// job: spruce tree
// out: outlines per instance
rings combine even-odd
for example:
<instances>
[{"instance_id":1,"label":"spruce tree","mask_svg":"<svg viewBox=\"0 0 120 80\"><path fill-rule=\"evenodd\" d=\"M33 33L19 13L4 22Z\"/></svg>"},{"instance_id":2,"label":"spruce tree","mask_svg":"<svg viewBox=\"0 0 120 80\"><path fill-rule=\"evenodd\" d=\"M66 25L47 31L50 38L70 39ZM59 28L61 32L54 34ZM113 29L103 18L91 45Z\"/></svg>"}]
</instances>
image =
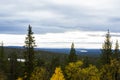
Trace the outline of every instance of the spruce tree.
<instances>
[{"instance_id":1,"label":"spruce tree","mask_svg":"<svg viewBox=\"0 0 120 80\"><path fill-rule=\"evenodd\" d=\"M8 69L7 65L8 67L7 63L8 61L4 51L4 45L2 41L0 48L0 70L1 70L5 73L7 73L7 67Z\"/></svg>"},{"instance_id":2,"label":"spruce tree","mask_svg":"<svg viewBox=\"0 0 120 80\"><path fill-rule=\"evenodd\" d=\"M119 60L120 56L119 58L120 55L119 52L120 54L119 50L119 46L118 41L117 39L115 46L114 55L113 53L114 59Z\"/></svg>"},{"instance_id":3,"label":"spruce tree","mask_svg":"<svg viewBox=\"0 0 120 80\"><path fill-rule=\"evenodd\" d=\"M56 67L60 66L60 58L58 57L54 57L56 56L52 57L52 59L50 63L49 72L50 72L50 76L52 76L52 74L53 74Z\"/></svg>"},{"instance_id":4,"label":"spruce tree","mask_svg":"<svg viewBox=\"0 0 120 80\"><path fill-rule=\"evenodd\" d=\"M17 66L18 68L17 63L17 54L14 52L10 54L10 78L8 79L12 80L16 80L18 75L17 74Z\"/></svg>"},{"instance_id":5,"label":"spruce tree","mask_svg":"<svg viewBox=\"0 0 120 80\"><path fill-rule=\"evenodd\" d=\"M110 64L110 61L112 57L112 42L110 40L111 36L110 35L109 29L105 37L105 41L104 41L102 49L101 60L102 64Z\"/></svg>"},{"instance_id":6,"label":"spruce tree","mask_svg":"<svg viewBox=\"0 0 120 80\"><path fill-rule=\"evenodd\" d=\"M72 43L70 53L68 57L68 62L73 62L77 61L77 57L76 52L74 47L74 43Z\"/></svg>"},{"instance_id":7,"label":"spruce tree","mask_svg":"<svg viewBox=\"0 0 120 80\"><path fill-rule=\"evenodd\" d=\"M2 41L0 48L0 59L3 59L5 57L4 54L4 48L3 43Z\"/></svg>"},{"instance_id":8,"label":"spruce tree","mask_svg":"<svg viewBox=\"0 0 120 80\"><path fill-rule=\"evenodd\" d=\"M34 49L35 45L35 41L33 35L32 28L29 24L28 31L28 32L25 42L25 47L24 45L25 49L25 56L24 54L25 62L25 80L29 80L30 77L33 70L34 70L35 62L35 53Z\"/></svg>"},{"instance_id":9,"label":"spruce tree","mask_svg":"<svg viewBox=\"0 0 120 80\"><path fill-rule=\"evenodd\" d=\"M0 69L4 70L1 68L4 68L4 61L5 57L4 52L3 42L2 41L0 48Z\"/></svg>"}]
</instances>

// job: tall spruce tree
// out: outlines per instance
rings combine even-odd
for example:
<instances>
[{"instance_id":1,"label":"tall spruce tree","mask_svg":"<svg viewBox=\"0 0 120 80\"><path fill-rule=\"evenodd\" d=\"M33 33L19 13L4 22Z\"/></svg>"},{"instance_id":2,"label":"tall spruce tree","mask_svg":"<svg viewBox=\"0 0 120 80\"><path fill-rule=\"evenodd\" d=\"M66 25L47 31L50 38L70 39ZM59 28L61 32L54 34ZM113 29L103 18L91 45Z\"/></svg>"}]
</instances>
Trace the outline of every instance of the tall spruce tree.
<instances>
[{"instance_id":1,"label":"tall spruce tree","mask_svg":"<svg viewBox=\"0 0 120 80\"><path fill-rule=\"evenodd\" d=\"M113 55L116 60L119 60L120 57L119 46L118 40L117 39L115 46L114 54Z\"/></svg>"},{"instance_id":2,"label":"tall spruce tree","mask_svg":"<svg viewBox=\"0 0 120 80\"><path fill-rule=\"evenodd\" d=\"M0 48L0 57L2 60L5 56L4 55L4 46L2 41Z\"/></svg>"},{"instance_id":3,"label":"tall spruce tree","mask_svg":"<svg viewBox=\"0 0 120 80\"><path fill-rule=\"evenodd\" d=\"M103 42L102 50L101 59L102 64L110 64L110 61L112 57L112 41L111 43L110 38L111 38L110 33L108 29L107 35L106 33L104 44Z\"/></svg>"},{"instance_id":4,"label":"tall spruce tree","mask_svg":"<svg viewBox=\"0 0 120 80\"><path fill-rule=\"evenodd\" d=\"M8 75L7 73L8 73L8 58L6 56L4 51L4 43L2 41L0 46L0 72L1 74L0 75L3 73L4 76L4 79L3 80L5 79L6 80ZM0 76L0 80L2 80L1 76ZM5 77L6 76L6 77ZM6 79L5 78L6 78Z\"/></svg>"},{"instance_id":5,"label":"tall spruce tree","mask_svg":"<svg viewBox=\"0 0 120 80\"><path fill-rule=\"evenodd\" d=\"M72 43L70 53L68 57L68 62L73 62L77 61L77 57L76 52L74 47L74 43Z\"/></svg>"},{"instance_id":6,"label":"tall spruce tree","mask_svg":"<svg viewBox=\"0 0 120 80\"><path fill-rule=\"evenodd\" d=\"M10 75L9 80L16 80L18 75L17 74L17 66L18 68L17 63L17 54L14 52L10 54Z\"/></svg>"},{"instance_id":7,"label":"tall spruce tree","mask_svg":"<svg viewBox=\"0 0 120 80\"><path fill-rule=\"evenodd\" d=\"M35 53L34 48L36 45L35 46L35 41L33 35L32 28L29 24L28 31L28 32L25 42L25 56L24 54L25 62L25 80L29 80L32 72L34 70L35 62Z\"/></svg>"},{"instance_id":8,"label":"tall spruce tree","mask_svg":"<svg viewBox=\"0 0 120 80\"><path fill-rule=\"evenodd\" d=\"M6 56L4 52L4 45L2 41L0 48L0 69L4 71L5 73L7 70L7 61L8 61Z\"/></svg>"},{"instance_id":9,"label":"tall spruce tree","mask_svg":"<svg viewBox=\"0 0 120 80\"><path fill-rule=\"evenodd\" d=\"M4 61L5 57L4 52L3 42L2 41L0 48L0 68L3 70L2 68L4 68Z\"/></svg>"}]
</instances>

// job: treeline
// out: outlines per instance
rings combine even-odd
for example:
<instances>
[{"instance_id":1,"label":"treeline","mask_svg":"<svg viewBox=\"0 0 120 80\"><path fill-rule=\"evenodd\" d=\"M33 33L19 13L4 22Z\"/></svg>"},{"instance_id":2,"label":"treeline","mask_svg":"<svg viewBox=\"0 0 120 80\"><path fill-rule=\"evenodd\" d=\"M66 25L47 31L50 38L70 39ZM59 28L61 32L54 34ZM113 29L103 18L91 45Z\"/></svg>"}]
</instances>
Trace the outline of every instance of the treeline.
<instances>
[{"instance_id":1,"label":"treeline","mask_svg":"<svg viewBox=\"0 0 120 80\"><path fill-rule=\"evenodd\" d=\"M62 56L61 58L58 56L53 56L51 60L49 62L49 56L46 55L48 60L45 61L41 55L39 54L44 54L44 52L42 53L40 53L34 49L36 46L35 42L35 38L33 35L32 27L29 24L27 35L25 39L25 44L23 49L19 49L22 50L22 55L18 54L21 52L10 52L9 55L7 55L5 54L5 50L2 42L0 49L0 80L120 80L120 57L119 44L117 40L116 41L115 49L113 51L112 48L111 36L109 30L108 31L105 37L105 40L102 46L100 57L98 59L94 59L97 63L94 64L89 62L89 60L87 56L83 58L80 58L80 56L76 54L76 49L75 51L74 43L72 43L70 51L70 54ZM25 61L20 60L19 62L18 59L19 57L20 59L20 55L24 60ZM62 55L61 53L60 55Z\"/></svg>"}]
</instances>

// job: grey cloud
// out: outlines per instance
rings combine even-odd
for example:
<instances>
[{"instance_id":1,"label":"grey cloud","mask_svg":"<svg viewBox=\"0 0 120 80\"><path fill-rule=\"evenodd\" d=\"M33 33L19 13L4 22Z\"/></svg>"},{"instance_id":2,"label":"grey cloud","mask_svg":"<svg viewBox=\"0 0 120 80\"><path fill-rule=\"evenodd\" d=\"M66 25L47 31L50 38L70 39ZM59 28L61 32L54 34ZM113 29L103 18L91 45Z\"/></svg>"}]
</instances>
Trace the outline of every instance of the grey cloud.
<instances>
[{"instance_id":1,"label":"grey cloud","mask_svg":"<svg viewBox=\"0 0 120 80\"><path fill-rule=\"evenodd\" d=\"M64 32L66 31L62 28L58 27L54 26L56 27L52 26L44 26L40 25L40 26L36 28L37 27L34 28L33 26L33 32L34 30L36 34L42 34L49 33L53 33Z\"/></svg>"},{"instance_id":2,"label":"grey cloud","mask_svg":"<svg viewBox=\"0 0 120 80\"><path fill-rule=\"evenodd\" d=\"M105 31L108 29L109 29L113 32L119 32L119 23L116 24L115 22L119 22L120 20L120 19L116 17L117 18L112 18L108 16L104 15L101 15L102 12L101 11L106 11L103 13L107 13L107 10L102 10L99 12L99 9L98 11L93 9L94 10L88 9L84 7L78 6L80 7L75 7L71 5L59 5L55 4L45 1L40 0L40 1L35 0L25 1L13 1L15 0L10 1L6 0L8 1L2 1L0 4L2 4L0 10L1 10L0 15L0 33L4 33L5 30L5 33L13 33L11 32L18 34L16 33L20 34L20 33L22 34L26 32L24 29L26 29L30 23L33 26L34 32L39 34L40 33L50 33L55 32L53 33L61 32L77 30L90 31ZM35 17L30 15L24 14L24 12L31 13L31 14L35 11L43 11L43 10L54 13L54 14L58 15L58 17L54 17L49 19L47 18L45 19L41 17ZM22 15L19 13L23 13ZM113 27L116 26L116 28ZM101 13L99 14L97 13ZM110 15L109 13L108 15ZM46 16L48 16L47 14Z\"/></svg>"},{"instance_id":3,"label":"grey cloud","mask_svg":"<svg viewBox=\"0 0 120 80\"><path fill-rule=\"evenodd\" d=\"M26 30L22 28L18 28L21 26L0 26L0 33L3 34L19 34L23 33L23 30L24 31ZM22 32L21 32L21 31L22 31Z\"/></svg>"},{"instance_id":4,"label":"grey cloud","mask_svg":"<svg viewBox=\"0 0 120 80\"><path fill-rule=\"evenodd\" d=\"M120 22L120 17L112 17L114 18L110 18L109 21L112 22Z\"/></svg>"}]
</instances>

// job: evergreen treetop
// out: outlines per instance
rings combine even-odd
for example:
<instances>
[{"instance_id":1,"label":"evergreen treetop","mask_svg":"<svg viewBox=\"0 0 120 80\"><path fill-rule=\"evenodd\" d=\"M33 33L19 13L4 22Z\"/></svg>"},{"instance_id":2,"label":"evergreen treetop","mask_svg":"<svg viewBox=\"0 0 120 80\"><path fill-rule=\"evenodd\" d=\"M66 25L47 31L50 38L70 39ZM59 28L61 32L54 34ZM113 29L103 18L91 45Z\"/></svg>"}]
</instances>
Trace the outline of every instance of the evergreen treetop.
<instances>
[{"instance_id":1,"label":"evergreen treetop","mask_svg":"<svg viewBox=\"0 0 120 80\"><path fill-rule=\"evenodd\" d=\"M76 52L74 47L74 43L72 43L70 53L68 57L69 61L68 59L69 62L73 62L77 61L77 57Z\"/></svg>"},{"instance_id":2,"label":"evergreen treetop","mask_svg":"<svg viewBox=\"0 0 120 80\"><path fill-rule=\"evenodd\" d=\"M101 60L102 64L110 64L110 61L112 57L112 43L110 39L111 38L109 30L108 30L107 34L106 34L104 43L103 44L102 49Z\"/></svg>"},{"instance_id":3,"label":"evergreen treetop","mask_svg":"<svg viewBox=\"0 0 120 80\"><path fill-rule=\"evenodd\" d=\"M29 24L28 31L28 32L25 42L25 56L24 54L25 62L25 77L26 75L25 80L29 80L30 77L33 70L34 70L35 62L35 53L34 49L35 45L35 41L33 35L32 28Z\"/></svg>"}]
</instances>

